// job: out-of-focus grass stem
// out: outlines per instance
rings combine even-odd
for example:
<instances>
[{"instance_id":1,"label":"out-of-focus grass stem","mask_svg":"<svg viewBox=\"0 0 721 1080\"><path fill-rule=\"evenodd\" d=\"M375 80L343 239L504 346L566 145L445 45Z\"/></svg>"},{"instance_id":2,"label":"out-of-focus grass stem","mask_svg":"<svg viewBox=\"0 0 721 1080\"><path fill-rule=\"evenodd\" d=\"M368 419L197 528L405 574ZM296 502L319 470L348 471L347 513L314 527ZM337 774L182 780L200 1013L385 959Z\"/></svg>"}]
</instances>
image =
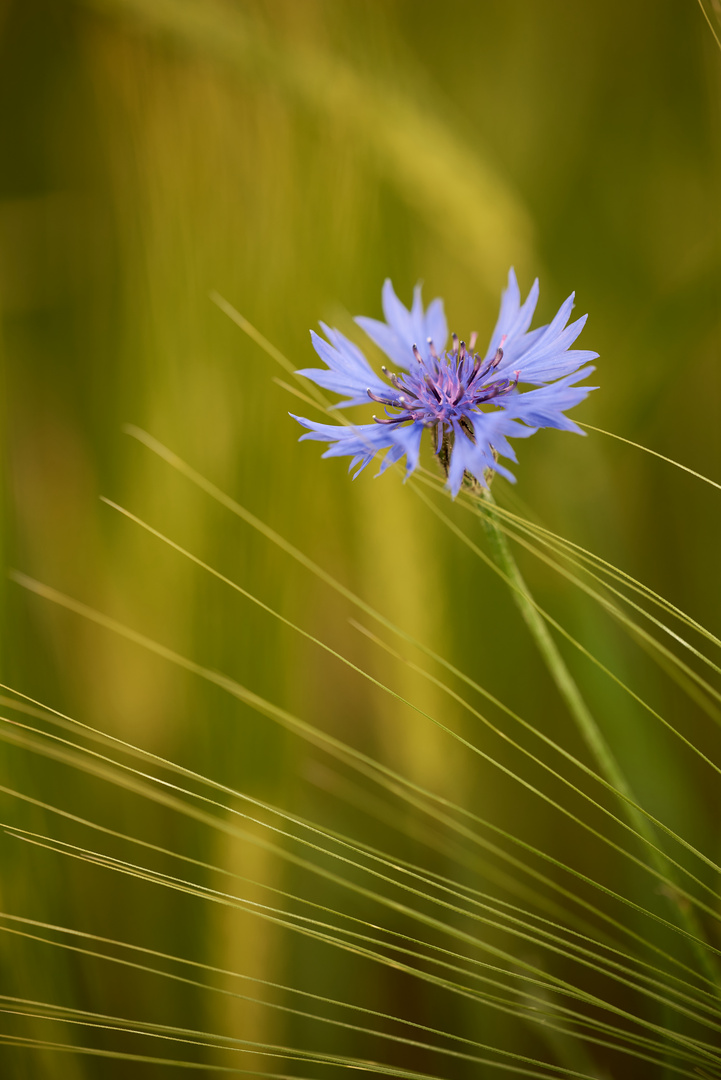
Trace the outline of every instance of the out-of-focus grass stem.
<instances>
[{"instance_id":1,"label":"out-of-focus grass stem","mask_svg":"<svg viewBox=\"0 0 721 1080\"><path fill-rule=\"evenodd\" d=\"M482 515L483 524L496 561L508 579L514 600L541 654L556 685L602 773L621 795L624 812L635 830L647 841L650 857L660 872L672 878L672 870L663 854L657 849L655 832L646 817L636 808L633 794L626 778L597 724L546 625L530 596L528 589L502 530L498 525L494 511L495 502L489 490L483 496L486 513ZM679 924L684 926L693 939L692 946L706 974L713 979L721 995L721 974L714 956L699 943L705 940L705 932L694 912L672 893L671 897Z\"/></svg>"},{"instance_id":2,"label":"out-of-focus grass stem","mask_svg":"<svg viewBox=\"0 0 721 1080\"><path fill-rule=\"evenodd\" d=\"M586 429L609 437L640 450L650 455L670 464L696 478L720 490L721 490L721 484L711 479L691 468L678 462L659 452L617 434L584 422L580 422L580 426Z\"/></svg>"},{"instance_id":3,"label":"out-of-focus grass stem","mask_svg":"<svg viewBox=\"0 0 721 1080\"><path fill-rule=\"evenodd\" d=\"M437 806L446 807L519 847L523 851L538 856L551 865L561 867L577 879L582 880L633 909L668 927L677 925L603 885L489 821L410 781L351 747L318 730L255 694L226 676L205 668L100 613L16 572L12 577L27 588L114 631L187 670L216 685L261 713L314 743L319 739L324 749L337 754L362 771L370 765L372 774L391 781L389 788L401 792L405 801L427 811L429 798L436 806L432 812L436 819L473 842L481 844L551 887L560 894L572 900L627 934L632 933L627 924L611 918L580 897L544 875L540 875L521 860L509 859L508 853L496 845L492 847L473 830L465 827L451 815L438 810ZM666 958L680 963L664 952ZM658 949L649 942L644 942L652 948ZM8 741L9 735L5 731L4 738ZM419 801L414 793L421 795Z\"/></svg>"},{"instance_id":4,"label":"out-of-focus grass stem","mask_svg":"<svg viewBox=\"0 0 721 1080\"><path fill-rule=\"evenodd\" d=\"M123 508L107 499L103 498L106 503L164 542L205 570L212 574L287 625L322 648L328 650L328 646L265 605L257 598L223 575ZM595 806L611 816L611 813L536 756L525 749L494 725L448 686L418 666L406 661L418 674L427 678L445 693L449 695L479 720L542 768L550 772L554 777L570 787L574 792L590 801ZM531 785L478 748L466 740L460 740L469 749L478 754L491 764L512 776L530 790L586 829L591 828L572 814L561 804L553 802L547 794ZM438 720L425 713L420 713L442 729L447 735L459 740L458 733L448 728ZM331 649L330 653L341 662L348 665L348 659ZM710 860L705 861L718 873L718 865ZM389 688L371 680L383 690L392 693ZM353 665L349 665L366 678L370 677ZM700 852L686 844L698 857L703 858ZM694 881L703 887L703 882L689 874ZM606 843L610 842L607 837L597 834ZM684 842L674 834L674 839ZM709 890L715 899L717 894ZM612 846L621 851L616 844ZM676 869L681 869L675 862ZM668 887L670 882L663 882ZM402 702L410 706L410 702Z\"/></svg>"}]
</instances>

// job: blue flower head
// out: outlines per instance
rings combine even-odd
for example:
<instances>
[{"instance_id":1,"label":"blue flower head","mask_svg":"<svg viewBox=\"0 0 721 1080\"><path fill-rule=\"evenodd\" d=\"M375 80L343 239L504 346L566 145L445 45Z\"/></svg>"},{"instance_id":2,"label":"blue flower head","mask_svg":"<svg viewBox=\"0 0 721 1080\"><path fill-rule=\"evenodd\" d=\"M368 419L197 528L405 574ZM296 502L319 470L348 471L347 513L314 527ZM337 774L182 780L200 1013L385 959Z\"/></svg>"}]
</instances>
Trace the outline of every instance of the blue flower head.
<instances>
[{"instance_id":1,"label":"blue flower head","mask_svg":"<svg viewBox=\"0 0 721 1080\"><path fill-rule=\"evenodd\" d=\"M515 273L511 268L499 315L485 357L475 351L475 333L467 345L453 334L450 350L446 350L448 331L441 299L434 299L425 311L417 285L410 311L397 298L389 279L384 284L382 297L385 322L360 316L355 321L391 361L396 372L382 366L383 378L375 374L360 349L338 331L321 324L328 341L311 331L313 346L327 368L309 368L298 372L322 387L344 396L337 408L367 403L369 398L383 406L383 415L374 416L371 424L352 426L328 425L294 416L308 431L301 438L330 443L323 457L350 456L356 477L379 451L387 450L380 473L405 456L408 475L417 467L423 430L431 429L435 451L447 477L447 485L455 497L463 483L484 485L493 471L513 481L513 475L497 461L499 457L517 460L508 438L528 437L544 426L585 433L563 413L583 400L594 387L576 385L595 369L587 364L599 354L570 348L584 327L586 315L567 325L573 306L573 293L548 325L529 330L538 297L537 280L522 305Z\"/></svg>"}]
</instances>

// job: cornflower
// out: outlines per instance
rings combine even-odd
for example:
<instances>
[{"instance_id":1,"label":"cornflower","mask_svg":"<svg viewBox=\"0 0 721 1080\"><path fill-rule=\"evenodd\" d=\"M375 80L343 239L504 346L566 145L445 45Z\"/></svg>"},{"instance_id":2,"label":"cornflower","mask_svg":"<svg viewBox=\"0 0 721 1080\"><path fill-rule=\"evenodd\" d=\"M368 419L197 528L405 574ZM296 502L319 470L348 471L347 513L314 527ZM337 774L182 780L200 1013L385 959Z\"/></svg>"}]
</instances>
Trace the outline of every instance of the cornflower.
<instances>
[{"instance_id":1,"label":"cornflower","mask_svg":"<svg viewBox=\"0 0 721 1080\"><path fill-rule=\"evenodd\" d=\"M567 325L575 301L572 293L549 324L529 331L538 298L537 279L523 305L514 270L510 270L494 332L484 357L475 351L476 333L466 343L453 334L447 351L448 330L442 300L434 299L424 311L420 286L416 286L410 311L399 301L388 278L383 285L382 300L385 322L360 316L355 321L394 364L396 372L382 366L383 379L376 375L360 349L337 330L320 323L327 341L311 331L313 346L327 368L307 368L298 372L318 385L346 397L335 408L366 404L369 399L384 406L383 414L374 416L371 424L341 426L319 423L291 414L307 431L301 438L331 443L322 457L351 456L350 468L356 477L380 451L387 450L378 475L406 455L406 476L417 468L424 429L432 431L434 449L455 498L462 485L486 487L494 471L514 482L514 476L497 458L517 459L508 438L526 438L545 426L586 434L563 413L583 400L594 387L576 385L595 369L587 364L599 354L570 348L584 327L586 315Z\"/></svg>"}]
</instances>

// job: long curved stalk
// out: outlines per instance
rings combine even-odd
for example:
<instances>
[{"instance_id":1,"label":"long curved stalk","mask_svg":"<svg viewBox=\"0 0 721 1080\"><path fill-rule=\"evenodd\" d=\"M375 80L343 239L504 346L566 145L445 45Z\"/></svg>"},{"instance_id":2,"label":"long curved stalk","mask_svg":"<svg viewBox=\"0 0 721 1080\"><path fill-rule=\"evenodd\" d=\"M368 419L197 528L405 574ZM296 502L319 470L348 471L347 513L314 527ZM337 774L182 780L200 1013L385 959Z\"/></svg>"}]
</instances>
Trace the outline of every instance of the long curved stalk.
<instances>
[{"instance_id":1,"label":"long curved stalk","mask_svg":"<svg viewBox=\"0 0 721 1080\"><path fill-rule=\"evenodd\" d=\"M620 801L629 823L649 844L648 851L655 868L673 880L673 869L657 848L658 840L652 824L638 808L630 785L582 695L529 591L494 511L495 503L489 489L480 492L484 510L481 518L495 560L510 586L513 598L561 695L565 701L582 737L593 755L602 774L621 796ZM706 940L705 932L694 911L678 896L672 893L669 897L676 922L694 939ZM714 981L721 996L721 972L712 953L695 941L691 943L706 975Z\"/></svg>"}]
</instances>

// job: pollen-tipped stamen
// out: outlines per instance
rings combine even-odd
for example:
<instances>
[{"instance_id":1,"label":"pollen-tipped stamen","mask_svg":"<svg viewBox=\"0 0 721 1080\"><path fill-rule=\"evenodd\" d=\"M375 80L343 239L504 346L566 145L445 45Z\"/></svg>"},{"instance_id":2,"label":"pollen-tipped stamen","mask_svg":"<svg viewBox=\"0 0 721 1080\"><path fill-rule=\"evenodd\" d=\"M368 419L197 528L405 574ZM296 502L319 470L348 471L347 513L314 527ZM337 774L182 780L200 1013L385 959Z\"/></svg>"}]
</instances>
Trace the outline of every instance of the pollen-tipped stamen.
<instances>
[{"instance_id":1,"label":"pollen-tipped stamen","mask_svg":"<svg viewBox=\"0 0 721 1080\"><path fill-rule=\"evenodd\" d=\"M490 364L484 367L480 356L476 354L474 366L467 381L466 388L469 389L475 380L480 376L486 374L490 367Z\"/></svg>"},{"instance_id":2,"label":"pollen-tipped stamen","mask_svg":"<svg viewBox=\"0 0 721 1080\"><path fill-rule=\"evenodd\" d=\"M374 401L381 404L388 405L392 403L387 398L381 397L368 388L366 392L369 398Z\"/></svg>"},{"instance_id":3,"label":"pollen-tipped stamen","mask_svg":"<svg viewBox=\"0 0 721 1080\"><path fill-rule=\"evenodd\" d=\"M487 387L482 387L480 392L475 399L475 404L484 403L492 400L507 389L503 383L497 383Z\"/></svg>"},{"instance_id":4,"label":"pollen-tipped stamen","mask_svg":"<svg viewBox=\"0 0 721 1080\"><path fill-rule=\"evenodd\" d=\"M379 417L374 414L372 418L377 424L390 425L399 423L410 419L410 415L406 414L393 417Z\"/></svg>"},{"instance_id":5,"label":"pollen-tipped stamen","mask_svg":"<svg viewBox=\"0 0 721 1080\"><path fill-rule=\"evenodd\" d=\"M413 391L408 388L397 374L390 372L386 366L382 366L381 370L385 376L394 387L404 393L409 393L415 397Z\"/></svg>"},{"instance_id":6,"label":"pollen-tipped stamen","mask_svg":"<svg viewBox=\"0 0 721 1080\"><path fill-rule=\"evenodd\" d=\"M440 404L442 400L441 397L436 387L430 377L431 376L425 375L424 380L425 384L435 397Z\"/></svg>"}]
</instances>

